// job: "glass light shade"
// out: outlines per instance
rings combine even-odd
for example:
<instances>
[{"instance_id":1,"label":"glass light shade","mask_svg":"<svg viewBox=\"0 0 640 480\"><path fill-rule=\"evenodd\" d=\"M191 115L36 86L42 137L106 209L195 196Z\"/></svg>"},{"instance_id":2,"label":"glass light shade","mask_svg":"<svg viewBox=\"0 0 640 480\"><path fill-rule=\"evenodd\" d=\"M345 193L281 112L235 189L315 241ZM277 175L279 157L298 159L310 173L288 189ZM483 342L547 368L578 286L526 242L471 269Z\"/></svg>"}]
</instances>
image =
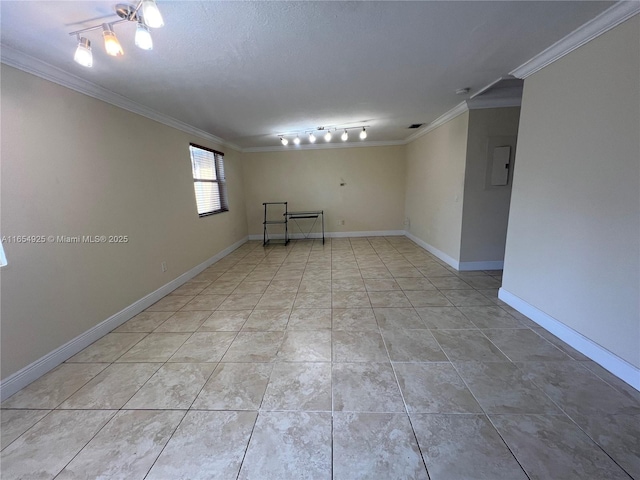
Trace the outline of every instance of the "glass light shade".
<instances>
[{"instance_id":1,"label":"glass light shade","mask_svg":"<svg viewBox=\"0 0 640 480\"><path fill-rule=\"evenodd\" d=\"M148 28L145 24L138 22L135 35L135 45L140 48L144 50L153 50L153 43L151 35Z\"/></svg>"},{"instance_id":2,"label":"glass light shade","mask_svg":"<svg viewBox=\"0 0 640 480\"><path fill-rule=\"evenodd\" d=\"M287 139L283 137L280 138L282 145L286 146L289 143Z\"/></svg>"},{"instance_id":3,"label":"glass light shade","mask_svg":"<svg viewBox=\"0 0 640 480\"><path fill-rule=\"evenodd\" d=\"M341 139L344 141L348 140L348 133L346 129L342 135L341 134Z\"/></svg>"},{"instance_id":4,"label":"glass light shade","mask_svg":"<svg viewBox=\"0 0 640 480\"><path fill-rule=\"evenodd\" d=\"M329 142L331 140L332 136L330 132L328 130L324 137L325 141Z\"/></svg>"},{"instance_id":5,"label":"glass light shade","mask_svg":"<svg viewBox=\"0 0 640 480\"><path fill-rule=\"evenodd\" d=\"M311 143L315 143L316 139L315 135L312 133L310 133L309 136L309 142Z\"/></svg>"},{"instance_id":6,"label":"glass light shade","mask_svg":"<svg viewBox=\"0 0 640 480\"><path fill-rule=\"evenodd\" d=\"M0 244L0 266L5 266L8 264L4 250L1 243Z\"/></svg>"},{"instance_id":7,"label":"glass light shade","mask_svg":"<svg viewBox=\"0 0 640 480\"><path fill-rule=\"evenodd\" d=\"M293 141L295 145L299 145L300 144L300 140L299 136L296 136Z\"/></svg>"},{"instance_id":8,"label":"glass light shade","mask_svg":"<svg viewBox=\"0 0 640 480\"><path fill-rule=\"evenodd\" d=\"M152 28L159 28L164 26L164 21L155 1L156 0L143 0L142 5L142 16L145 24Z\"/></svg>"},{"instance_id":9,"label":"glass light shade","mask_svg":"<svg viewBox=\"0 0 640 480\"><path fill-rule=\"evenodd\" d=\"M365 139L367 138L367 134L365 129L363 126L363 128L359 135L360 139L364 140Z\"/></svg>"},{"instance_id":10,"label":"glass light shade","mask_svg":"<svg viewBox=\"0 0 640 480\"><path fill-rule=\"evenodd\" d=\"M87 38L81 37L77 48L74 57L74 61L81 65L85 67L92 67L93 61L92 53L91 49L90 42Z\"/></svg>"},{"instance_id":11,"label":"glass light shade","mask_svg":"<svg viewBox=\"0 0 640 480\"><path fill-rule=\"evenodd\" d=\"M105 49L107 53L112 56L122 56L124 52L119 42L115 33L112 29L110 25L105 24L103 27L103 34L105 45Z\"/></svg>"}]
</instances>

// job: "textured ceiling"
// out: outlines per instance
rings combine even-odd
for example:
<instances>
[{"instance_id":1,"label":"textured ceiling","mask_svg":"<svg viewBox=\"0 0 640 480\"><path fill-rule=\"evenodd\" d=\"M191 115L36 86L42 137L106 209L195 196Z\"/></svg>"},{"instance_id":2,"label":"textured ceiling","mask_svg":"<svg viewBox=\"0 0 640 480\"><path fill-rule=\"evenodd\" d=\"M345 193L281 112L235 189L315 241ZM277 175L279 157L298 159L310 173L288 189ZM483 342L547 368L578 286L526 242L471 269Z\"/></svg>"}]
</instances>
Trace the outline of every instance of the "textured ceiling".
<instances>
[{"instance_id":1,"label":"textured ceiling","mask_svg":"<svg viewBox=\"0 0 640 480\"><path fill-rule=\"evenodd\" d=\"M154 51L141 51L134 46L134 23L114 26L126 54L121 58L108 57L102 46L100 30L86 34L93 44L94 66L89 69L72 62L77 41L68 32L114 19L114 1L33 1L22 2L0 1L1 43L121 95L147 107L246 148L279 145L276 134L308 130L320 126L370 124L368 141L402 141L415 131L406 129L409 124L431 122L466 98L455 95L457 88L470 87L472 93L506 74L612 5L612 2L580 1L492 1L337 2L158 1L166 26L153 31Z\"/></svg>"}]
</instances>

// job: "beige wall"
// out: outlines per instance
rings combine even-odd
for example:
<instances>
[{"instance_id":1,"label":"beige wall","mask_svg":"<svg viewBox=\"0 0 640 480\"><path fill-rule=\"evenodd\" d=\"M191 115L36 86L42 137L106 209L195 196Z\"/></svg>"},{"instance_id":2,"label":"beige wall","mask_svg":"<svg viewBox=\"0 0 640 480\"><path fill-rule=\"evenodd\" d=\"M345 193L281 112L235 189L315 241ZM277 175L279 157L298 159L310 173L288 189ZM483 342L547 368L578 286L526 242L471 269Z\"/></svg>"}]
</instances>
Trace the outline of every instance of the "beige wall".
<instances>
[{"instance_id":1,"label":"beige wall","mask_svg":"<svg viewBox=\"0 0 640 480\"><path fill-rule=\"evenodd\" d=\"M461 262L475 262L502 261L504 257L512 182L512 177L506 186L495 187L487 186L488 150L489 139L503 140L498 145L511 144L517 135L520 111L520 107L506 108L478 109L469 111L469 127L467 145L460 258ZM510 174L514 170L512 164Z\"/></svg>"},{"instance_id":2,"label":"beige wall","mask_svg":"<svg viewBox=\"0 0 640 480\"><path fill-rule=\"evenodd\" d=\"M325 232L347 232L403 230L405 166L404 146L388 146L384 147L366 147L314 150L290 150L279 152L245 153L241 156L244 172L248 227L250 235L262 235L263 211L262 202L289 201L289 210L325 210ZM344 225L338 225L339 220L344 220ZM291 224L294 233L299 231ZM339 186L344 180L345 186Z\"/></svg>"},{"instance_id":3,"label":"beige wall","mask_svg":"<svg viewBox=\"0 0 640 480\"><path fill-rule=\"evenodd\" d=\"M409 232L457 261L460 259L461 230L467 135L470 112L466 112L407 145L407 166L405 200L405 215L410 221Z\"/></svg>"},{"instance_id":4,"label":"beige wall","mask_svg":"<svg viewBox=\"0 0 640 480\"><path fill-rule=\"evenodd\" d=\"M517 158L507 239L503 288L634 365L640 368L639 253L640 223L640 151L638 137L640 129L640 18L636 16L543 69L525 80Z\"/></svg>"},{"instance_id":5,"label":"beige wall","mask_svg":"<svg viewBox=\"0 0 640 480\"><path fill-rule=\"evenodd\" d=\"M4 244L9 264L2 268L2 374L4 378L38 359L241 239L247 235L242 174L238 153L224 147L229 196L230 212L199 219L196 210L188 146L192 142L216 148L209 142L3 65L1 72L2 158L1 235L129 235L127 244ZM161 261L167 261L168 272L161 273Z\"/></svg>"}]
</instances>

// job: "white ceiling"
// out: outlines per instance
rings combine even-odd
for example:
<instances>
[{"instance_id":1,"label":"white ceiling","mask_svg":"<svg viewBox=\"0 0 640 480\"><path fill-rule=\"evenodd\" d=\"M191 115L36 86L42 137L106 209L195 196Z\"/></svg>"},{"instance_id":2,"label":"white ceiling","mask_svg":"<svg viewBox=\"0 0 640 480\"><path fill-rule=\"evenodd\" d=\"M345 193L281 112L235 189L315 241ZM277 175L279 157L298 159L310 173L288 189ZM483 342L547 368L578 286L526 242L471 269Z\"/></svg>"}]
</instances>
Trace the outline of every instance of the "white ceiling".
<instances>
[{"instance_id":1,"label":"white ceiling","mask_svg":"<svg viewBox=\"0 0 640 480\"><path fill-rule=\"evenodd\" d=\"M93 44L94 68L84 68L72 61L77 41L67 33L113 19L115 1L1 1L1 43L130 99L142 105L245 148L279 146L276 134L309 130L319 126L370 125L368 141L402 141L415 131L406 129L411 123L429 123L467 98L456 95L455 90L466 86L474 93L520 65L611 6L613 2L585 1L438 1L360 1L352 2L330 1L158 1L166 26L152 31L154 51L141 51L134 46L134 23L114 26L126 54L121 58L108 57L103 49L100 30L86 34ZM350 141L358 141L354 131Z\"/></svg>"}]
</instances>

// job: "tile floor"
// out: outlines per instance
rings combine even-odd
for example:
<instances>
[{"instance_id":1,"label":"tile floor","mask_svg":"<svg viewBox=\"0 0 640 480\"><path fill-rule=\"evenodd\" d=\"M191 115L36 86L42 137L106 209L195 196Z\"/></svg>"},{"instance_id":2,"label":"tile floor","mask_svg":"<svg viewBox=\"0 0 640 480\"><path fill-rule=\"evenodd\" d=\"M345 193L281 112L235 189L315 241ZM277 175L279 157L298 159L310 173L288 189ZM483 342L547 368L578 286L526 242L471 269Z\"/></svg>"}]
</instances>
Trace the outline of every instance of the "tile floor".
<instances>
[{"instance_id":1,"label":"tile floor","mask_svg":"<svg viewBox=\"0 0 640 480\"><path fill-rule=\"evenodd\" d=\"M1 404L2 479L281 479L596 479L640 479L640 394L497 299L501 271L458 273L404 237L377 237L295 242L263 248L259 242L249 242L178 289Z\"/></svg>"}]
</instances>

